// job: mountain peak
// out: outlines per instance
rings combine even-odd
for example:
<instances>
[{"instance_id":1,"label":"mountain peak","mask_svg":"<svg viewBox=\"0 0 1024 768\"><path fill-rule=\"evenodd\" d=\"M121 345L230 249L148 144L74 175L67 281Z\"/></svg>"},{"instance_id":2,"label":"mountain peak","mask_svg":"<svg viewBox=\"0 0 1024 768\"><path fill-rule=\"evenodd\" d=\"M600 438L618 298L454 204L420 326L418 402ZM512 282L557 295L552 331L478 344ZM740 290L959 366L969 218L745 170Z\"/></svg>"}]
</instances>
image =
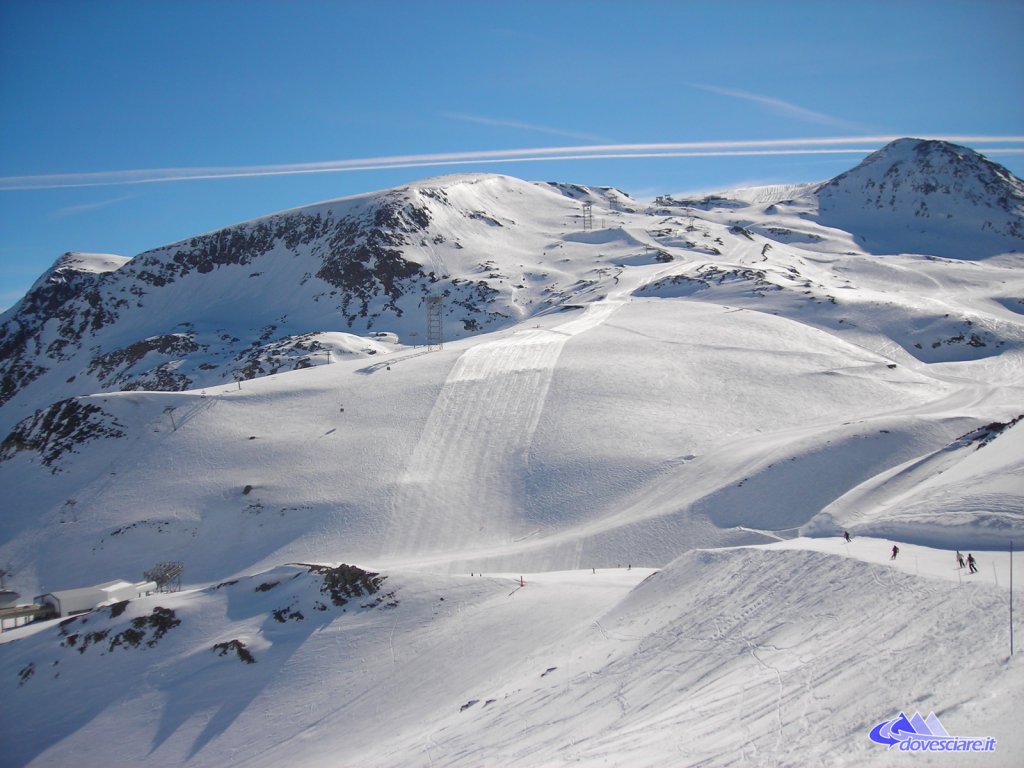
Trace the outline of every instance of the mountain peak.
<instances>
[{"instance_id":1,"label":"mountain peak","mask_svg":"<svg viewBox=\"0 0 1024 768\"><path fill-rule=\"evenodd\" d=\"M861 241L866 250L876 253L915 252L972 260L1024 249L1024 183L1004 168L971 149L945 141L905 138L894 141L870 155L856 167L819 186L816 193L819 203L819 220L824 224L849 231Z\"/></svg>"}]
</instances>

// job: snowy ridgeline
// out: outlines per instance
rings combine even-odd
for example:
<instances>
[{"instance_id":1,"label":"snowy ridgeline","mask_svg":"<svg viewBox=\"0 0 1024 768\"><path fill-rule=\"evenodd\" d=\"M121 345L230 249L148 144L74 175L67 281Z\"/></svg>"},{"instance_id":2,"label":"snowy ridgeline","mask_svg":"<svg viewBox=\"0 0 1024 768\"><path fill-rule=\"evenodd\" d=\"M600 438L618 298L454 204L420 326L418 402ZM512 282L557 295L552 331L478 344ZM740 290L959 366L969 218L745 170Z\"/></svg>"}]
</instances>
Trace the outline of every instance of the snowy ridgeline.
<instances>
[{"instance_id":1,"label":"snowy ridgeline","mask_svg":"<svg viewBox=\"0 0 1024 768\"><path fill-rule=\"evenodd\" d=\"M182 562L193 590L120 603L60 624L39 624L2 635L0 727L10 764L282 765L889 764L895 755L867 738L878 722L933 711L950 734L997 738L996 766L1024 746L1009 723L1023 688L1016 659L1006 663L1009 541L1024 541L1024 290L1020 183L963 148L899 142L830 183L642 205L617 191L479 175L453 177L288 212L126 259L84 254L65 256L0 323L0 483L6 502L0 525L0 559L21 594L41 594L143 573L159 562ZM284 565L345 561L380 572L338 604L329 567ZM443 295L444 349L427 352L426 296ZM956 549L979 559L978 575L955 567ZM940 232L943 249L914 232ZM839 218L874 209L864 222Z\"/></svg>"}]
</instances>

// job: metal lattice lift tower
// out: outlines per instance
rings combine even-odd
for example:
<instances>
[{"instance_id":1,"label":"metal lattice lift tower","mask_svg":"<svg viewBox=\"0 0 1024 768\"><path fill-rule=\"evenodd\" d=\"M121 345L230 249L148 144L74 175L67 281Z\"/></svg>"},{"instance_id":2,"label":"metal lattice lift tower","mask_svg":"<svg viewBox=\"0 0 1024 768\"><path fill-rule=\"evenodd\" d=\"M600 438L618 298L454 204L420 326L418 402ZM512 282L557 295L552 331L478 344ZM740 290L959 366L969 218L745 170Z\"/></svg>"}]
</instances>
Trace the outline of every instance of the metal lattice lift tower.
<instances>
[{"instance_id":1,"label":"metal lattice lift tower","mask_svg":"<svg viewBox=\"0 0 1024 768\"><path fill-rule=\"evenodd\" d=\"M593 229L592 207L592 203L586 201L583 205L582 223L584 231L589 231Z\"/></svg>"},{"instance_id":2,"label":"metal lattice lift tower","mask_svg":"<svg viewBox=\"0 0 1024 768\"><path fill-rule=\"evenodd\" d=\"M145 572L143 577L145 580L155 582L160 592L176 592L181 590L181 577L184 567L180 561L160 563L150 570Z\"/></svg>"},{"instance_id":3,"label":"metal lattice lift tower","mask_svg":"<svg viewBox=\"0 0 1024 768\"><path fill-rule=\"evenodd\" d=\"M428 351L433 351L443 349L443 297L439 295L431 295L426 298L427 306L427 347Z\"/></svg>"}]
</instances>

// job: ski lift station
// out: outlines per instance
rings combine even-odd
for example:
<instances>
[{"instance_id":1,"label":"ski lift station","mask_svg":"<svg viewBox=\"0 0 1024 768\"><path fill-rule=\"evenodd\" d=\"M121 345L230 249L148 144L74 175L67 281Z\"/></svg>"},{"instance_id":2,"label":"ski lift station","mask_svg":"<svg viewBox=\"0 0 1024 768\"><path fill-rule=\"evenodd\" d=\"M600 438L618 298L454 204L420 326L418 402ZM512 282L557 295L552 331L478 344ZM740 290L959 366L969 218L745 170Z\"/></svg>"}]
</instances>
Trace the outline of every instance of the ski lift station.
<instances>
[{"instance_id":1,"label":"ski lift station","mask_svg":"<svg viewBox=\"0 0 1024 768\"><path fill-rule=\"evenodd\" d=\"M49 607L54 617L65 617L87 612L107 603L111 603L143 597L157 591L158 586L155 581L146 581L135 583L122 580L115 580L94 586L46 593L35 598L34 603L41 607Z\"/></svg>"},{"instance_id":2,"label":"ski lift station","mask_svg":"<svg viewBox=\"0 0 1024 768\"><path fill-rule=\"evenodd\" d=\"M18 604L20 595L16 592L6 590L0 591L0 633L34 621L68 617L88 612L103 606L123 601L144 597L159 590L158 581L148 580L134 583L123 580L114 580L93 586L52 592L37 596L31 604Z\"/></svg>"}]
</instances>

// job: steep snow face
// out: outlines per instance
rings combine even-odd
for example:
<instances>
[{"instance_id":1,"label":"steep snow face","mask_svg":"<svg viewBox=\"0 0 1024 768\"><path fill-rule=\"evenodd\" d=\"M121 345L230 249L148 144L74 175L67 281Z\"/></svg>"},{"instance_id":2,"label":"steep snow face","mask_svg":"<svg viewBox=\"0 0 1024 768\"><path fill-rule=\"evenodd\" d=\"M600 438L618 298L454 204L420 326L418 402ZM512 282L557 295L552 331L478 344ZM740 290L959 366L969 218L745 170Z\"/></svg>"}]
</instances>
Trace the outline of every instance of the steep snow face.
<instances>
[{"instance_id":1,"label":"steep snow face","mask_svg":"<svg viewBox=\"0 0 1024 768\"><path fill-rule=\"evenodd\" d=\"M969 433L941 449L883 472L845 494L813 518L802 530L808 535L835 535L840 529L863 535L904 538L909 534L914 540L952 549L965 546L967 540L974 546L997 546L1020 522L1020 512L1024 504L1024 431L1024 413L1009 422L990 424Z\"/></svg>"},{"instance_id":2,"label":"steep snow face","mask_svg":"<svg viewBox=\"0 0 1024 768\"><path fill-rule=\"evenodd\" d=\"M958 259L979 259L1011 251L1024 252L1024 183L1006 170L970 149L945 142L901 138L871 155L855 168L820 186L816 194L819 204L818 220L823 224L853 233L866 250L872 253L922 253Z\"/></svg>"}]
</instances>

